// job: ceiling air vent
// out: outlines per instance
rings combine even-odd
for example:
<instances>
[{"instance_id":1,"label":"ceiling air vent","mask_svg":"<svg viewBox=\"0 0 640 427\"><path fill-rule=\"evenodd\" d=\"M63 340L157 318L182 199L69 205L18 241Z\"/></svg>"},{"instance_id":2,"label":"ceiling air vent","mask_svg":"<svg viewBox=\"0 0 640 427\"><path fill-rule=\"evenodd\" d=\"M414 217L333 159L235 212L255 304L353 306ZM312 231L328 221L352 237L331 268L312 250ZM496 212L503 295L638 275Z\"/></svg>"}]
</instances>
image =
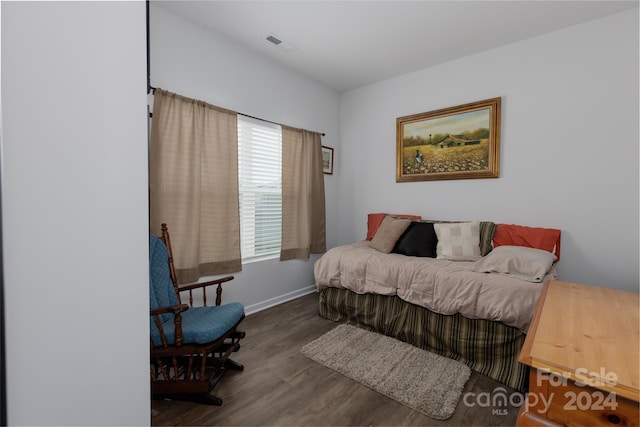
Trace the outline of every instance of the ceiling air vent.
<instances>
[{"instance_id":1,"label":"ceiling air vent","mask_svg":"<svg viewBox=\"0 0 640 427\"><path fill-rule=\"evenodd\" d=\"M278 45L282 43L282 40L279 39L272 34L271 34L266 37L266 40L275 45Z\"/></svg>"},{"instance_id":2,"label":"ceiling air vent","mask_svg":"<svg viewBox=\"0 0 640 427\"><path fill-rule=\"evenodd\" d=\"M286 41L284 41L279 38L275 35L271 33L267 36L265 38L266 41L276 46L285 51L290 53L296 51L298 48L292 44Z\"/></svg>"}]
</instances>

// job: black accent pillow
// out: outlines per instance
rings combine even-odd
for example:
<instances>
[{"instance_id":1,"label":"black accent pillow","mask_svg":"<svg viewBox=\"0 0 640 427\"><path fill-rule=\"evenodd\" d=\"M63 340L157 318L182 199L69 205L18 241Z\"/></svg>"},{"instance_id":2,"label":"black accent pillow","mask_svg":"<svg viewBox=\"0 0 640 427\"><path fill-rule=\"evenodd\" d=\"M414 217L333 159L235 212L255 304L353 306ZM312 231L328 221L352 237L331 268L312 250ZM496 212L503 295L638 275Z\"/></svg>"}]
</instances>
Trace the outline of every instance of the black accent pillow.
<instances>
[{"instance_id":1,"label":"black accent pillow","mask_svg":"<svg viewBox=\"0 0 640 427\"><path fill-rule=\"evenodd\" d=\"M407 229L398 240L391 252L408 256L427 257L436 258L436 248L438 240L434 228L434 224L429 222L412 221Z\"/></svg>"}]
</instances>

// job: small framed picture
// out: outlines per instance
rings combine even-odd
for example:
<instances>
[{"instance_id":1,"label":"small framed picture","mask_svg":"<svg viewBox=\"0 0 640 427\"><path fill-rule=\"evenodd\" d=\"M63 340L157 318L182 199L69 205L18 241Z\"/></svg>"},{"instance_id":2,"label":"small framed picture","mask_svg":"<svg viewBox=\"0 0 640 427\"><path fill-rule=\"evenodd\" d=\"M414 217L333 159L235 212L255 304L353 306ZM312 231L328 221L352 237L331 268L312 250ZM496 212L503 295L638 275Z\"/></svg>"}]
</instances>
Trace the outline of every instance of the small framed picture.
<instances>
[{"instance_id":1,"label":"small framed picture","mask_svg":"<svg viewBox=\"0 0 640 427\"><path fill-rule=\"evenodd\" d=\"M323 172L326 174L333 174L333 163L334 149L326 146L322 146L322 154Z\"/></svg>"}]
</instances>

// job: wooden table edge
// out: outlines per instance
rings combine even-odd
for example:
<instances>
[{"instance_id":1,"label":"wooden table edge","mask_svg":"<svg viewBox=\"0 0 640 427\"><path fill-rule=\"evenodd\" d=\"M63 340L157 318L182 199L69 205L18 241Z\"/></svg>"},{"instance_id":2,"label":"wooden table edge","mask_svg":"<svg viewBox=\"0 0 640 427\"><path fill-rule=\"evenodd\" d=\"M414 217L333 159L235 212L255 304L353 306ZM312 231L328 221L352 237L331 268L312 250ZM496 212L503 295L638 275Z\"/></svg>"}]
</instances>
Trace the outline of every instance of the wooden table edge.
<instances>
[{"instance_id":1,"label":"wooden table edge","mask_svg":"<svg viewBox=\"0 0 640 427\"><path fill-rule=\"evenodd\" d=\"M543 307L548 291L548 289L552 280L547 280L542 288L531 323L526 335L518 360L521 363L531 366L533 360L531 357L531 352L533 341L537 331Z\"/></svg>"}]
</instances>

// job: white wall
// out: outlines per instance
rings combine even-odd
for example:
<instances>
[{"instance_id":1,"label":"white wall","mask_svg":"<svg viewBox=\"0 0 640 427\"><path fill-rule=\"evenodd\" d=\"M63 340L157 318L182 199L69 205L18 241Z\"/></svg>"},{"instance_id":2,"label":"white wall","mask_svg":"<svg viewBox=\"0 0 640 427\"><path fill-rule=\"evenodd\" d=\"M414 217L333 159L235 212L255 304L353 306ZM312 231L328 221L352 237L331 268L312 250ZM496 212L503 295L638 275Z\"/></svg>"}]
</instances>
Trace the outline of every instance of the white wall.
<instances>
[{"instance_id":1,"label":"white wall","mask_svg":"<svg viewBox=\"0 0 640 427\"><path fill-rule=\"evenodd\" d=\"M340 184L337 203L344 214L338 224L338 243L347 243L365 237L367 212L390 212L419 214L429 218L471 220L476 219L562 229L562 251L559 266L560 279L607 287L638 291L639 253L639 212L638 9L629 11L385 81L341 94L340 139L342 143L337 172ZM502 100L501 175L498 179L395 183L395 118L499 96Z\"/></svg>"},{"instance_id":2,"label":"white wall","mask_svg":"<svg viewBox=\"0 0 640 427\"><path fill-rule=\"evenodd\" d=\"M7 387L8 425L144 425L150 422L148 345L148 236L146 124L145 2L2 2L2 187Z\"/></svg>"},{"instance_id":3,"label":"white wall","mask_svg":"<svg viewBox=\"0 0 640 427\"><path fill-rule=\"evenodd\" d=\"M150 13L151 53L151 82L154 86L246 114L287 125L326 133L322 144L334 147L338 144L338 93L252 52L248 51L205 29L152 4ZM313 256L308 260L294 260L282 262L274 260L245 264L242 272L234 274L235 280L224 288L223 299L227 301L236 300L245 304L248 313L314 290L313 262L318 256ZM337 240L337 210L334 202L338 183L336 176L325 175L327 227L327 244L332 247Z\"/></svg>"}]
</instances>

